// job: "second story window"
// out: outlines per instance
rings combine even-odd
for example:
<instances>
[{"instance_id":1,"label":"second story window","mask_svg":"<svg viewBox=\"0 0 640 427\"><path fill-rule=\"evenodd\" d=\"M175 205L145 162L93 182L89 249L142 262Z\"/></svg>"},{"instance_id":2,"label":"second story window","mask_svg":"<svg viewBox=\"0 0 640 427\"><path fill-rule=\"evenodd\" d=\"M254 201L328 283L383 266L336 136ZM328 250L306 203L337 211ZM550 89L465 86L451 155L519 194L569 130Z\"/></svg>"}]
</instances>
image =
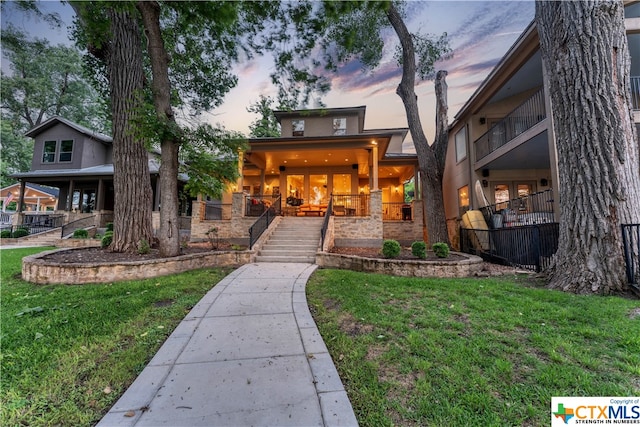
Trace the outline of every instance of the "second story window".
<instances>
[{"instance_id":1,"label":"second story window","mask_svg":"<svg viewBox=\"0 0 640 427\"><path fill-rule=\"evenodd\" d=\"M292 131L293 131L292 135L295 136L304 136L304 120L292 120Z\"/></svg>"},{"instance_id":2,"label":"second story window","mask_svg":"<svg viewBox=\"0 0 640 427\"><path fill-rule=\"evenodd\" d=\"M59 161L62 162L70 162L72 159L73 144L73 140L62 140L60 144Z\"/></svg>"},{"instance_id":3,"label":"second story window","mask_svg":"<svg viewBox=\"0 0 640 427\"><path fill-rule=\"evenodd\" d=\"M345 135L346 133L346 118L334 118L333 121L333 135Z\"/></svg>"},{"instance_id":4,"label":"second story window","mask_svg":"<svg viewBox=\"0 0 640 427\"><path fill-rule=\"evenodd\" d=\"M55 141L45 141L44 144L42 162L45 163L54 163L55 161L56 148L57 142Z\"/></svg>"},{"instance_id":5,"label":"second story window","mask_svg":"<svg viewBox=\"0 0 640 427\"><path fill-rule=\"evenodd\" d=\"M466 149L466 129L464 128L455 134L455 141L456 161L458 162L466 158L467 154Z\"/></svg>"}]
</instances>

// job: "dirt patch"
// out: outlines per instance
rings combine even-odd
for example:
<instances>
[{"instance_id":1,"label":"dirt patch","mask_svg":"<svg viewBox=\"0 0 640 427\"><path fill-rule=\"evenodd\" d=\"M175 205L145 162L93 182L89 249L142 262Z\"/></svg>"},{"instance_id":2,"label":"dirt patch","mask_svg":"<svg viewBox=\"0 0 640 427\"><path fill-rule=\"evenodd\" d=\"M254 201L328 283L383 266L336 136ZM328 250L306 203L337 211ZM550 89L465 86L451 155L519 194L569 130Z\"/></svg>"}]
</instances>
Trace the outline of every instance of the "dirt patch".
<instances>
[{"instance_id":1,"label":"dirt patch","mask_svg":"<svg viewBox=\"0 0 640 427\"><path fill-rule=\"evenodd\" d=\"M334 247L328 252L343 255L352 255L367 258L376 258L380 259L384 258L379 248L355 247ZM467 259L461 255L451 254L446 258L439 258L432 251L427 251L425 259L418 258L411 253L411 248L405 248L401 248L400 256L390 259L401 260L424 261L459 261Z\"/></svg>"},{"instance_id":2,"label":"dirt patch","mask_svg":"<svg viewBox=\"0 0 640 427\"><path fill-rule=\"evenodd\" d=\"M632 310L631 310L629 314L629 318L632 319L636 319L634 318L640 317L640 308L636 308Z\"/></svg>"},{"instance_id":3,"label":"dirt patch","mask_svg":"<svg viewBox=\"0 0 640 427\"><path fill-rule=\"evenodd\" d=\"M351 315L347 313L342 313L339 320L340 329L348 335L348 336L353 337L370 333L373 331L373 326L371 325L361 323Z\"/></svg>"},{"instance_id":4,"label":"dirt patch","mask_svg":"<svg viewBox=\"0 0 640 427\"><path fill-rule=\"evenodd\" d=\"M162 259L158 249L151 249L147 254L112 252L106 249L93 247L64 251L59 251L42 257L43 260L58 263L111 263L135 261L144 261L149 260ZM181 255L193 254L211 252L227 251L233 249L231 244L223 243L219 243L217 251L212 251L210 243L191 243L181 249Z\"/></svg>"}]
</instances>

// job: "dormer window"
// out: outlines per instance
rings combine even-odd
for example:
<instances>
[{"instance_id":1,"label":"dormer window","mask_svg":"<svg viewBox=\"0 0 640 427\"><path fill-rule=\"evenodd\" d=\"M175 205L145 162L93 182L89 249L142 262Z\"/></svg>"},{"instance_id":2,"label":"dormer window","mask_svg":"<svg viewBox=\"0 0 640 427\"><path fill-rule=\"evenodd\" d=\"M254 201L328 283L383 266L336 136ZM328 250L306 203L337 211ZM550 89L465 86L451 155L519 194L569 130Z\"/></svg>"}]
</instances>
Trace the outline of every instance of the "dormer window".
<instances>
[{"instance_id":1,"label":"dormer window","mask_svg":"<svg viewBox=\"0 0 640 427\"><path fill-rule=\"evenodd\" d=\"M345 135L346 133L346 118L334 118L333 121L333 135Z\"/></svg>"},{"instance_id":2,"label":"dormer window","mask_svg":"<svg viewBox=\"0 0 640 427\"><path fill-rule=\"evenodd\" d=\"M73 140L62 140L60 144L59 162L71 162L72 158L73 146Z\"/></svg>"},{"instance_id":3,"label":"dormer window","mask_svg":"<svg viewBox=\"0 0 640 427\"><path fill-rule=\"evenodd\" d=\"M57 141L45 141L44 143L43 154L42 162L45 163L53 163L55 162L55 158Z\"/></svg>"},{"instance_id":4,"label":"dormer window","mask_svg":"<svg viewBox=\"0 0 640 427\"><path fill-rule=\"evenodd\" d=\"M292 135L295 136L304 136L304 120L292 120L292 128L293 132Z\"/></svg>"}]
</instances>

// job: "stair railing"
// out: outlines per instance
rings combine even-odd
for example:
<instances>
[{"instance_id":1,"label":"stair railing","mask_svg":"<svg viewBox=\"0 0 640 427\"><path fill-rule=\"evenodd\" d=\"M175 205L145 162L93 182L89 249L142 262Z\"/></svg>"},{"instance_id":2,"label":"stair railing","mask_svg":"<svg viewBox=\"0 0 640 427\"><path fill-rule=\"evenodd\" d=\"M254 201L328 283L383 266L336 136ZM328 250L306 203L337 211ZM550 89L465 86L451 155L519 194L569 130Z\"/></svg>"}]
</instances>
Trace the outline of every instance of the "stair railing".
<instances>
[{"instance_id":1,"label":"stair railing","mask_svg":"<svg viewBox=\"0 0 640 427\"><path fill-rule=\"evenodd\" d=\"M249 249L251 250L254 244L267 229L275 217L279 214L281 202L281 198L279 196L274 202L271 207L266 210L262 214L250 228L249 226Z\"/></svg>"}]
</instances>

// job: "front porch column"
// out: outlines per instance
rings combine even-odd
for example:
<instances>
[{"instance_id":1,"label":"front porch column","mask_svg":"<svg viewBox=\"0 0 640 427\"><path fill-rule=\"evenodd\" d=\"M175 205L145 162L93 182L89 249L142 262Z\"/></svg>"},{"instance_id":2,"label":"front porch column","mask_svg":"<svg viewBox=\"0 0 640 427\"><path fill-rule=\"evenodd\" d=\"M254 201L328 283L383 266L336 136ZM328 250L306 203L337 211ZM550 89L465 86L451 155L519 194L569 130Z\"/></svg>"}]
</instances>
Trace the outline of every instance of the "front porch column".
<instances>
[{"instance_id":1,"label":"front porch column","mask_svg":"<svg viewBox=\"0 0 640 427\"><path fill-rule=\"evenodd\" d=\"M371 191L374 191L379 189L378 184L378 171L379 166L378 163L378 146L374 145L372 148L371 152L372 156L372 184Z\"/></svg>"},{"instance_id":2,"label":"front porch column","mask_svg":"<svg viewBox=\"0 0 640 427\"><path fill-rule=\"evenodd\" d=\"M266 191L265 184L265 171L266 170L262 169L260 171L260 194L263 195L264 195Z\"/></svg>"},{"instance_id":3,"label":"front porch column","mask_svg":"<svg viewBox=\"0 0 640 427\"><path fill-rule=\"evenodd\" d=\"M24 210L22 208L26 190L26 181L20 181L20 187L19 196L17 202L16 210L19 214L20 213Z\"/></svg>"},{"instance_id":4,"label":"front porch column","mask_svg":"<svg viewBox=\"0 0 640 427\"><path fill-rule=\"evenodd\" d=\"M69 180L69 185L67 197L65 209L65 211L72 211L73 202L74 188L74 180Z\"/></svg>"},{"instance_id":5,"label":"front porch column","mask_svg":"<svg viewBox=\"0 0 640 427\"><path fill-rule=\"evenodd\" d=\"M238 176L236 192L242 192L243 190L243 170L244 156L244 152L239 150L238 155Z\"/></svg>"},{"instance_id":6,"label":"front porch column","mask_svg":"<svg viewBox=\"0 0 640 427\"><path fill-rule=\"evenodd\" d=\"M98 212L103 210L104 206L104 183L102 178L99 178L98 183L98 185L96 197L96 209Z\"/></svg>"}]
</instances>

